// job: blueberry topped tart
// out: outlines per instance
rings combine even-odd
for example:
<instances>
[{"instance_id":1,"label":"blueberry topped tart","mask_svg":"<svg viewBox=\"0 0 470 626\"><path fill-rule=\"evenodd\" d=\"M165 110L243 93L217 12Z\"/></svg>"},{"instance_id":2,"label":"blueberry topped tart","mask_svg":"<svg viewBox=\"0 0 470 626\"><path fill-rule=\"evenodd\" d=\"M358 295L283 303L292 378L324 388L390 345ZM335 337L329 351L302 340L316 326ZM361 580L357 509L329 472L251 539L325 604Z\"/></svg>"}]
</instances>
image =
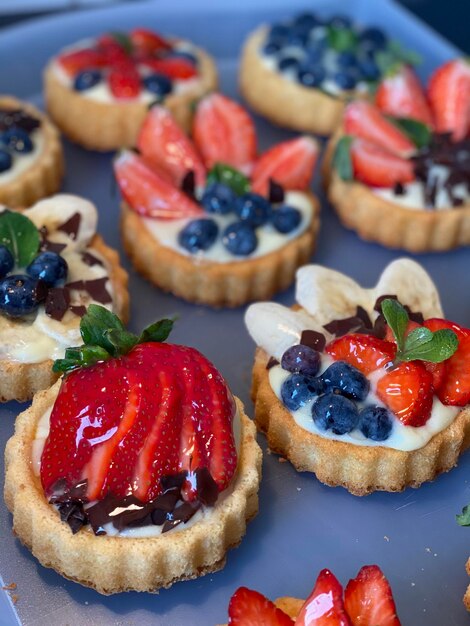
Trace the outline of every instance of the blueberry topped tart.
<instances>
[{"instance_id":1,"label":"blueberry topped tart","mask_svg":"<svg viewBox=\"0 0 470 626\"><path fill-rule=\"evenodd\" d=\"M114 162L115 174L124 199L122 210L122 234L125 248L137 269L158 286L188 300L218 306L237 306L249 300L265 298L290 284L296 268L309 258L313 249L318 223L318 204L308 189L318 154L318 145L312 138L305 136L278 144L258 156L253 122L245 110L237 103L216 92L201 100L196 110L191 141L179 128L170 112L161 106L152 107L141 129L137 143L138 153L124 150Z\"/></svg>"}]
</instances>

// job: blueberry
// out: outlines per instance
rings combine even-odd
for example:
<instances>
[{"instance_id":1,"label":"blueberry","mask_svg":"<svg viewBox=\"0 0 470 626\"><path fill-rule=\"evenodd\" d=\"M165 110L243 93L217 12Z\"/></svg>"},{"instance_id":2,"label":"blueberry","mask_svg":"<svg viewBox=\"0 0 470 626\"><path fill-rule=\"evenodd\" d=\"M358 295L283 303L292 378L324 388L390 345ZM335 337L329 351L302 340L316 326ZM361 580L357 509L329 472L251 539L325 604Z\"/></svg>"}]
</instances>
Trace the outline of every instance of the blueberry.
<instances>
[{"instance_id":1,"label":"blueberry","mask_svg":"<svg viewBox=\"0 0 470 626\"><path fill-rule=\"evenodd\" d=\"M309 12L305 12L297 16L294 21L294 26L304 28L309 30L319 25L321 25L321 21L313 14Z\"/></svg>"},{"instance_id":2,"label":"blueberry","mask_svg":"<svg viewBox=\"0 0 470 626\"><path fill-rule=\"evenodd\" d=\"M357 425L359 418L358 410L354 402L340 395L333 393L326 393L318 398L314 403L312 407L312 417L317 427L323 430L329 430L338 435L342 435L351 432Z\"/></svg>"},{"instance_id":3,"label":"blueberry","mask_svg":"<svg viewBox=\"0 0 470 626\"><path fill-rule=\"evenodd\" d=\"M205 190L201 200L201 203L205 210L210 213L223 214L227 214L234 210L234 208L237 196L230 187L222 183L211 183Z\"/></svg>"},{"instance_id":4,"label":"blueberry","mask_svg":"<svg viewBox=\"0 0 470 626\"><path fill-rule=\"evenodd\" d=\"M276 24L271 27L268 36L269 39L280 39L284 40L288 38L289 32L289 27L285 24Z\"/></svg>"},{"instance_id":5,"label":"blueberry","mask_svg":"<svg viewBox=\"0 0 470 626\"><path fill-rule=\"evenodd\" d=\"M387 37L381 29L375 27L371 27L364 30L360 35L360 39L361 45L368 48L372 48L376 50L382 49L386 46L387 42Z\"/></svg>"},{"instance_id":6,"label":"blueberry","mask_svg":"<svg viewBox=\"0 0 470 626\"><path fill-rule=\"evenodd\" d=\"M242 221L228 225L223 234L222 240L224 245L233 255L240 256L246 256L254 252L258 244L258 239L255 231L252 225L246 221Z\"/></svg>"},{"instance_id":7,"label":"blueberry","mask_svg":"<svg viewBox=\"0 0 470 626\"><path fill-rule=\"evenodd\" d=\"M302 216L301 212L296 208L285 205L273 211L272 217L272 224L277 231L283 234L288 234L297 228L301 222Z\"/></svg>"},{"instance_id":8,"label":"blueberry","mask_svg":"<svg viewBox=\"0 0 470 626\"><path fill-rule=\"evenodd\" d=\"M96 70L88 69L90 70L85 70L77 74L74 81L74 89L77 91L84 91L89 89L100 83L102 79L102 75L100 71Z\"/></svg>"},{"instance_id":9,"label":"blueberry","mask_svg":"<svg viewBox=\"0 0 470 626\"><path fill-rule=\"evenodd\" d=\"M271 40L266 43L263 48L263 53L269 56L270 55L274 55L281 50L283 43L277 40Z\"/></svg>"},{"instance_id":10,"label":"blueberry","mask_svg":"<svg viewBox=\"0 0 470 626\"><path fill-rule=\"evenodd\" d=\"M285 406L291 411L295 411L306 404L310 400L321 392L321 385L319 379L307 377L300 374L293 374L285 379L281 387L281 398Z\"/></svg>"},{"instance_id":11,"label":"blueberry","mask_svg":"<svg viewBox=\"0 0 470 626\"><path fill-rule=\"evenodd\" d=\"M358 68L361 75L364 80L370 81L374 81L380 78L381 73L375 61L371 58L363 58L359 63Z\"/></svg>"},{"instance_id":12,"label":"blueberry","mask_svg":"<svg viewBox=\"0 0 470 626\"><path fill-rule=\"evenodd\" d=\"M180 245L191 253L195 253L199 251L209 249L214 243L218 235L219 229L215 221L211 219L197 219L189 222L180 232L178 236L178 241Z\"/></svg>"},{"instance_id":13,"label":"blueberry","mask_svg":"<svg viewBox=\"0 0 470 626\"><path fill-rule=\"evenodd\" d=\"M294 27L291 30L287 38L287 45L299 47L304 48L306 45L309 38L309 31L303 28L299 28Z\"/></svg>"},{"instance_id":14,"label":"blueberry","mask_svg":"<svg viewBox=\"0 0 470 626\"><path fill-rule=\"evenodd\" d=\"M392 429L392 417L390 413L386 408L377 406L367 406L359 413L359 427L364 436L374 441L384 441L389 437Z\"/></svg>"},{"instance_id":15,"label":"blueberry","mask_svg":"<svg viewBox=\"0 0 470 626\"><path fill-rule=\"evenodd\" d=\"M357 78L356 74L350 71L342 70L337 72L333 76L334 80L339 87L344 90L350 90L355 88L357 82Z\"/></svg>"},{"instance_id":16,"label":"blueberry","mask_svg":"<svg viewBox=\"0 0 470 626\"><path fill-rule=\"evenodd\" d=\"M326 390L339 393L346 397L361 401L367 397L370 386L368 379L355 367L344 361L337 361L330 365L322 375L322 379Z\"/></svg>"},{"instance_id":17,"label":"blueberry","mask_svg":"<svg viewBox=\"0 0 470 626\"><path fill-rule=\"evenodd\" d=\"M298 373L303 375L312 377L316 376L320 367L321 358L319 352L308 346L302 345L301 344L292 346L286 350L282 356L281 362L281 366L283 369L293 373Z\"/></svg>"},{"instance_id":18,"label":"blueberry","mask_svg":"<svg viewBox=\"0 0 470 626\"><path fill-rule=\"evenodd\" d=\"M354 53L347 51L342 51L337 56L337 63L340 68L346 68L355 67L357 63L357 59Z\"/></svg>"},{"instance_id":19,"label":"blueberry","mask_svg":"<svg viewBox=\"0 0 470 626\"><path fill-rule=\"evenodd\" d=\"M306 52L307 62L313 63L317 63L321 61L323 57L326 47L326 40L318 40L309 44L305 52Z\"/></svg>"},{"instance_id":20,"label":"blueberry","mask_svg":"<svg viewBox=\"0 0 470 626\"><path fill-rule=\"evenodd\" d=\"M13 256L9 250L6 246L0 245L0 277L2 278L11 272L14 266L14 260Z\"/></svg>"},{"instance_id":21,"label":"blueberry","mask_svg":"<svg viewBox=\"0 0 470 626\"><path fill-rule=\"evenodd\" d=\"M66 279L68 270L68 265L64 258L55 252L50 251L46 251L40 253L28 266L26 269L27 274L34 279L40 279L48 286L55 286L61 281Z\"/></svg>"},{"instance_id":22,"label":"blueberry","mask_svg":"<svg viewBox=\"0 0 470 626\"><path fill-rule=\"evenodd\" d=\"M244 194L236 199L235 206L235 211L242 221L246 221L255 228L263 225L270 219L272 209L270 203L262 195L250 192Z\"/></svg>"},{"instance_id":23,"label":"blueberry","mask_svg":"<svg viewBox=\"0 0 470 626\"><path fill-rule=\"evenodd\" d=\"M11 275L0 281L0 312L11 317L20 317L26 315L35 311L46 295L46 289L43 283L25 275Z\"/></svg>"},{"instance_id":24,"label":"blueberry","mask_svg":"<svg viewBox=\"0 0 470 626\"><path fill-rule=\"evenodd\" d=\"M167 58L178 58L183 59L188 61L194 65L198 65L198 59L196 55L188 51L184 50L174 50L169 53L169 54Z\"/></svg>"},{"instance_id":25,"label":"blueberry","mask_svg":"<svg viewBox=\"0 0 470 626\"><path fill-rule=\"evenodd\" d=\"M1 148L0 149L0 173L8 170L11 168L13 160L12 157L9 152Z\"/></svg>"},{"instance_id":26,"label":"blueberry","mask_svg":"<svg viewBox=\"0 0 470 626\"><path fill-rule=\"evenodd\" d=\"M298 58L294 57L282 57L278 62L278 68L280 71L291 70L297 70L298 66L299 66L299 62Z\"/></svg>"},{"instance_id":27,"label":"blueberry","mask_svg":"<svg viewBox=\"0 0 470 626\"><path fill-rule=\"evenodd\" d=\"M152 93L160 97L163 97L172 92L172 83L171 79L166 76L159 74L152 74L145 77L143 81L145 88Z\"/></svg>"},{"instance_id":28,"label":"blueberry","mask_svg":"<svg viewBox=\"0 0 470 626\"><path fill-rule=\"evenodd\" d=\"M316 87L320 85L326 77L326 73L323 67L319 65L312 65L304 64L299 68L298 75L298 79L300 83L307 87Z\"/></svg>"},{"instance_id":29,"label":"blueberry","mask_svg":"<svg viewBox=\"0 0 470 626\"><path fill-rule=\"evenodd\" d=\"M342 15L337 15L332 17L329 21L329 26L339 29L346 29L351 27L352 26L352 22L350 18L346 16Z\"/></svg>"},{"instance_id":30,"label":"blueberry","mask_svg":"<svg viewBox=\"0 0 470 626\"><path fill-rule=\"evenodd\" d=\"M0 142L4 144L8 148L17 152L26 154L32 152L34 147L32 141L27 132L20 128L14 126L4 131L0 136Z\"/></svg>"}]
</instances>

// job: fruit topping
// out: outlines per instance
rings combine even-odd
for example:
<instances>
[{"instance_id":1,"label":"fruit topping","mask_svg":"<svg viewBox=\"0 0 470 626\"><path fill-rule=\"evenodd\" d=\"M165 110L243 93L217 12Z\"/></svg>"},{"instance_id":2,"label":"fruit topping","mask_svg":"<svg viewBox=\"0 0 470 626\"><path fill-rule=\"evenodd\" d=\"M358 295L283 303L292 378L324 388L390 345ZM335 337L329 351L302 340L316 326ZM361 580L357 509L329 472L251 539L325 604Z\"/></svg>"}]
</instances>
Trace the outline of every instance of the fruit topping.
<instances>
[{"instance_id":1,"label":"fruit topping","mask_svg":"<svg viewBox=\"0 0 470 626\"><path fill-rule=\"evenodd\" d=\"M303 406L317 395L323 392L323 385L320 378L315 378L299 374L293 374L285 379L281 387L281 398L285 406L291 411L295 411Z\"/></svg>"},{"instance_id":2,"label":"fruit topping","mask_svg":"<svg viewBox=\"0 0 470 626\"><path fill-rule=\"evenodd\" d=\"M58 60L63 69L72 77L85 70L94 69L104 67L106 63L106 59L103 53L100 51L92 49L83 49L60 55Z\"/></svg>"},{"instance_id":3,"label":"fruit topping","mask_svg":"<svg viewBox=\"0 0 470 626\"><path fill-rule=\"evenodd\" d=\"M171 93L173 89L172 81L166 76L157 73L153 73L143 78L143 83L146 89L157 97L156 99L159 101L164 99L167 95Z\"/></svg>"},{"instance_id":4,"label":"fruit topping","mask_svg":"<svg viewBox=\"0 0 470 626\"><path fill-rule=\"evenodd\" d=\"M466 137L470 128L470 63L463 59L455 59L440 66L431 77L428 87L428 95L433 111L436 130L440 133L451 133L454 141L460 141Z\"/></svg>"},{"instance_id":5,"label":"fruit topping","mask_svg":"<svg viewBox=\"0 0 470 626\"><path fill-rule=\"evenodd\" d=\"M68 266L64 258L54 252L46 251L40 253L28 266L26 269L26 273L31 277L35 279L42 280L47 286L52 287L63 281L67 278Z\"/></svg>"},{"instance_id":6,"label":"fruit topping","mask_svg":"<svg viewBox=\"0 0 470 626\"><path fill-rule=\"evenodd\" d=\"M371 335L363 334L349 334L335 340L328 344L325 350L335 361L345 361L356 368L366 376L377 369L388 366L394 360L396 352L396 344L379 339Z\"/></svg>"},{"instance_id":7,"label":"fruit topping","mask_svg":"<svg viewBox=\"0 0 470 626\"><path fill-rule=\"evenodd\" d=\"M156 74L160 74L174 80L186 80L197 76L197 70L194 64L186 59L181 57L168 57L161 59L146 59L143 64L153 70Z\"/></svg>"},{"instance_id":8,"label":"fruit topping","mask_svg":"<svg viewBox=\"0 0 470 626\"><path fill-rule=\"evenodd\" d=\"M109 72L107 79L112 95L117 99L133 99L137 97L141 90L141 80L136 68L126 66L125 68L117 67Z\"/></svg>"},{"instance_id":9,"label":"fruit topping","mask_svg":"<svg viewBox=\"0 0 470 626\"><path fill-rule=\"evenodd\" d=\"M22 154L27 154L32 152L34 148L34 145L27 131L19 127L12 126L0 134L0 143L4 145L6 149L12 152Z\"/></svg>"},{"instance_id":10,"label":"fruit topping","mask_svg":"<svg viewBox=\"0 0 470 626\"><path fill-rule=\"evenodd\" d=\"M242 221L231 224L227 226L223 233L222 240L223 244L228 251L235 256L247 256L253 253L256 249L258 245L258 237L251 223L247 221Z\"/></svg>"},{"instance_id":11,"label":"fruit topping","mask_svg":"<svg viewBox=\"0 0 470 626\"><path fill-rule=\"evenodd\" d=\"M343 395L333 392L328 392L319 397L314 403L312 407L312 417L315 423L320 430L332 430L333 434L342 435L348 433L357 427L359 416L357 406L354 402Z\"/></svg>"},{"instance_id":12,"label":"fruit topping","mask_svg":"<svg viewBox=\"0 0 470 626\"><path fill-rule=\"evenodd\" d=\"M201 204L208 213L214 213L223 215L234 211L235 203L237 197L234 191L228 186L222 183L214 182L207 186L201 198Z\"/></svg>"},{"instance_id":13,"label":"fruit topping","mask_svg":"<svg viewBox=\"0 0 470 626\"><path fill-rule=\"evenodd\" d=\"M371 565L362 567L355 579L350 580L346 587L344 595L344 606L351 619L353 626L400 626L400 621L396 613L396 608L390 585L383 573L377 565Z\"/></svg>"},{"instance_id":14,"label":"fruit topping","mask_svg":"<svg viewBox=\"0 0 470 626\"><path fill-rule=\"evenodd\" d=\"M178 236L178 241L181 246L192 254L209 249L215 242L217 238L219 230L218 225L211 219L198 219L188 222L180 232Z\"/></svg>"},{"instance_id":15,"label":"fruit topping","mask_svg":"<svg viewBox=\"0 0 470 626\"><path fill-rule=\"evenodd\" d=\"M271 216L271 204L262 196L258 194L250 192L242 195L236 199L235 206L235 212L241 220L246 222L255 228L263 225L267 223Z\"/></svg>"},{"instance_id":16,"label":"fruit topping","mask_svg":"<svg viewBox=\"0 0 470 626\"><path fill-rule=\"evenodd\" d=\"M40 303L45 299L47 292L45 285L40 281L34 279L26 275L18 274L14 274L3 278L0 282L0 312L9 317L22 317L36 311Z\"/></svg>"},{"instance_id":17,"label":"fruit topping","mask_svg":"<svg viewBox=\"0 0 470 626\"><path fill-rule=\"evenodd\" d=\"M354 178L367 185L378 187L392 187L398 183L404 184L413 181L415 177L412 162L399 157L369 141L362 139L355 139L351 145L351 156Z\"/></svg>"},{"instance_id":18,"label":"fruit topping","mask_svg":"<svg viewBox=\"0 0 470 626\"><path fill-rule=\"evenodd\" d=\"M331 571L327 569L323 569L319 574L314 587L311 593L301 608L299 613L295 622L295 626L351 626L351 622L345 610L343 599L343 590L341 585L337 579Z\"/></svg>"},{"instance_id":19,"label":"fruit topping","mask_svg":"<svg viewBox=\"0 0 470 626\"><path fill-rule=\"evenodd\" d=\"M13 161L12 155L6 150L2 148L0 148L0 174L8 170L12 167Z\"/></svg>"},{"instance_id":20,"label":"fruit topping","mask_svg":"<svg viewBox=\"0 0 470 626\"><path fill-rule=\"evenodd\" d=\"M358 427L365 437L374 441L384 441L389 437L393 426L392 416L386 408L378 406L366 406L359 412L359 422Z\"/></svg>"},{"instance_id":21,"label":"fruit topping","mask_svg":"<svg viewBox=\"0 0 470 626\"><path fill-rule=\"evenodd\" d=\"M2 278L12 271L14 266L14 259L12 254L8 248L4 245L0 245L0 278Z\"/></svg>"},{"instance_id":22,"label":"fruit topping","mask_svg":"<svg viewBox=\"0 0 470 626\"><path fill-rule=\"evenodd\" d=\"M365 400L368 394L371 385L365 375L355 367L344 361L336 361L327 368L321 377L325 390L331 392L342 395L348 398L360 401Z\"/></svg>"},{"instance_id":23,"label":"fruit topping","mask_svg":"<svg viewBox=\"0 0 470 626\"><path fill-rule=\"evenodd\" d=\"M130 33L130 41L134 52L138 55L152 55L157 52L171 50L172 46L171 43L156 33L148 29L142 28L135 28Z\"/></svg>"},{"instance_id":24,"label":"fruit topping","mask_svg":"<svg viewBox=\"0 0 470 626\"><path fill-rule=\"evenodd\" d=\"M90 89L98 84L102 81L102 73L98 70L88 69L80 72L75 76L73 86L76 91L84 91Z\"/></svg>"},{"instance_id":25,"label":"fruit topping","mask_svg":"<svg viewBox=\"0 0 470 626\"><path fill-rule=\"evenodd\" d=\"M293 626L293 620L280 609L275 606L272 602L259 593L244 587L239 587L231 598L228 609L229 619L229 626Z\"/></svg>"},{"instance_id":26,"label":"fruit topping","mask_svg":"<svg viewBox=\"0 0 470 626\"><path fill-rule=\"evenodd\" d=\"M308 346L302 345L294 345L286 350L282 356L281 367L285 370L294 373L298 373L307 376L316 376L320 368L321 358L319 352Z\"/></svg>"},{"instance_id":27,"label":"fruit topping","mask_svg":"<svg viewBox=\"0 0 470 626\"><path fill-rule=\"evenodd\" d=\"M398 118L404 118L416 120L431 127L433 123L431 110L427 101L426 95L414 70L410 67L406 65L399 65L395 70L387 74L382 80L377 90L375 98L375 102L377 106L384 114Z\"/></svg>"},{"instance_id":28,"label":"fruit topping","mask_svg":"<svg viewBox=\"0 0 470 626\"><path fill-rule=\"evenodd\" d=\"M284 205L273 211L272 216L272 223L275 229L282 234L288 234L295 230L300 224L302 220L302 215L300 211L294 207Z\"/></svg>"}]
</instances>

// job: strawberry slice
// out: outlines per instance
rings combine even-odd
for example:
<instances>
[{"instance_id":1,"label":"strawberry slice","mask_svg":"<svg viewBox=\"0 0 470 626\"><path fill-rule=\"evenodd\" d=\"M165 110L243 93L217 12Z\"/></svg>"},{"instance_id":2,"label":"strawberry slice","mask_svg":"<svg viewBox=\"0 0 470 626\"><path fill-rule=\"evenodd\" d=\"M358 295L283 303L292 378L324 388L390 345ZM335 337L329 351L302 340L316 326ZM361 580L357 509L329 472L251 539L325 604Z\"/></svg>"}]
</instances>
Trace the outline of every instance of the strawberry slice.
<instances>
[{"instance_id":1,"label":"strawberry slice","mask_svg":"<svg viewBox=\"0 0 470 626\"><path fill-rule=\"evenodd\" d=\"M363 139L355 139L351 147L351 154L354 176L358 180L364 184L376 187L392 187L397 183L407 183L413 181L415 177L411 161L405 160L370 142Z\"/></svg>"},{"instance_id":2,"label":"strawberry slice","mask_svg":"<svg viewBox=\"0 0 470 626\"><path fill-rule=\"evenodd\" d=\"M137 141L137 147L149 163L153 164L167 172L175 184L179 187L186 174L190 171L194 172L197 185L203 185L205 180L205 168L192 142L178 125L169 111L162 106L154 106L150 110L145 119L140 131Z\"/></svg>"},{"instance_id":3,"label":"strawberry slice","mask_svg":"<svg viewBox=\"0 0 470 626\"><path fill-rule=\"evenodd\" d=\"M454 141L460 141L466 137L470 129L470 63L463 59L455 59L440 66L431 77L428 86L428 97L433 110L436 130L441 133L450 132Z\"/></svg>"},{"instance_id":4,"label":"strawberry slice","mask_svg":"<svg viewBox=\"0 0 470 626\"><path fill-rule=\"evenodd\" d=\"M419 360L401 363L386 373L377 383L377 395L405 426L421 426L425 424L431 415L433 400L433 377Z\"/></svg>"},{"instance_id":5,"label":"strawberry slice","mask_svg":"<svg viewBox=\"0 0 470 626\"><path fill-rule=\"evenodd\" d=\"M120 67L116 67L111 70L108 76L108 82L111 92L116 99L132 99L137 97L141 90L141 80L137 71L131 66L127 65L123 68L122 64Z\"/></svg>"},{"instance_id":6,"label":"strawberry slice","mask_svg":"<svg viewBox=\"0 0 470 626\"><path fill-rule=\"evenodd\" d=\"M342 586L333 574L327 569L323 569L320 573L318 577L313 590L303 605L295 622L295 626L351 626L351 622L344 608Z\"/></svg>"},{"instance_id":7,"label":"strawberry slice","mask_svg":"<svg viewBox=\"0 0 470 626\"><path fill-rule=\"evenodd\" d=\"M410 67L406 65L400 65L395 71L385 77L381 82L376 93L375 102L378 108L385 114L398 118L407 118L419 121L431 127L433 122L431 110L428 103L425 92L414 70Z\"/></svg>"},{"instance_id":8,"label":"strawberry slice","mask_svg":"<svg viewBox=\"0 0 470 626\"><path fill-rule=\"evenodd\" d=\"M290 617L259 592L243 587L239 587L234 593L230 601L228 610L229 614L229 626L292 626L293 622Z\"/></svg>"},{"instance_id":9,"label":"strawberry slice","mask_svg":"<svg viewBox=\"0 0 470 626\"><path fill-rule=\"evenodd\" d=\"M390 585L381 570L376 564L362 567L355 579L350 580L345 589L345 607L353 626L402 626L396 612L396 608Z\"/></svg>"},{"instance_id":10,"label":"strawberry slice","mask_svg":"<svg viewBox=\"0 0 470 626\"><path fill-rule=\"evenodd\" d=\"M131 60L126 51L119 41L112 34L104 34L97 39L97 46L106 61L106 65L113 66L117 66L131 63ZM132 63L130 67L133 67Z\"/></svg>"},{"instance_id":11,"label":"strawberry slice","mask_svg":"<svg viewBox=\"0 0 470 626\"><path fill-rule=\"evenodd\" d=\"M193 123L193 138L197 148L202 156L207 169L211 168L218 162L226 164L243 171L246 175L250 172L256 157L256 134L253 122L244 108L236 102L219 93L213 93L201 100L197 108Z\"/></svg>"},{"instance_id":12,"label":"strawberry slice","mask_svg":"<svg viewBox=\"0 0 470 626\"><path fill-rule=\"evenodd\" d=\"M130 33L130 38L134 52L138 54L151 55L161 51L171 50L172 46L168 41L156 33L148 29L142 28L135 28Z\"/></svg>"},{"instance_id":13,"label":"strawberry slice","mask_svg":"<svg viewBox=\"0 0 470 626\"><path fill-rule=\"evenodd\" d=\"M188 217L196 217L204 214L203 210L185 194L178 189L153 168L149 167L141 157L129 151L123 151L114 162L114 169L118 184L125 199L133 210L142 216L160 219L178 219Z\"/></svg>"},{"instance_id":14,"label":"strawberry slice","mask_svg":"<svg viewBox=\"0 0 470 626\"><path fill-rule=\"evenodd\" d=\"M367 375L374 371L391 363L395 357L396 353L396 346L393 342L383 340L371 335L361 334L349 334L332 341L324 350L335 360L340 360L345 361L357 368L365 375Z\"/></svg>"},{"instance_id":15,"label":"strawberry slice","mask_svg":"<svg viewBox=\"0 0 470 626\"><path fill-rule=\"evenodd\" d=\"M92 49L84 49L64 54L58 57L58 61L61 66L69 76L74 76L78 73L87 69L100 68L106 65L106 59L100 51Z\"/></svg>"},{"instance_id":16,"label":"strawberry slice","mask_svg":"<svg viewBox=\"0 0 470 626\"><path fill-rule=\"evenodd\" d=\"M307 136L303 136L292 140L285 141L276 145L262 154L254 165L252 176L252 191L264 195L268 194L270 178L287 189L305 190L309 187L319 152L318 144L314 139Z\"/></svg>"},{"instance_id":17,"label":"strawberry slice","mask_svg":"<svg viewBox=\"0 0 470 626\"><path fill-rule=\"evenodd\" d=\"M395 125L385 118L377 107L370 103L364 100L358 100L350 103L346 108L344 119L344 129L347 134L367 140L388 151L401 157L407 157L413 154L416 150L415 145Z\"/></svg>"},{"instance_id":18,"label":"strawberry slice","mask_svg":"<svg viewBox=\"0 0 470 626\"><path fill-rule=\"evenodd\" d=\"M409 320L404 334L405 338L411 331L420 326L419 324L411 320ZM387 325L386 326L386 331L385 338L384 338L386 341L396 343L394 335L391 328Z\"/></svg>"},{"instance_id":19,"label":"strawberry slice","mask_svg":"<svg viewBox=\"0 0 470 626\"><path fill-rule=\"evenodd\" d=\"M152 69L155 73L162 74L173 80L186 80L195 77L197 74L197 70L194 64L188 60L180 57L172 57L168 58L158 59L149 58L141 60L142 64Z\"/></svg>"}]
</instances>

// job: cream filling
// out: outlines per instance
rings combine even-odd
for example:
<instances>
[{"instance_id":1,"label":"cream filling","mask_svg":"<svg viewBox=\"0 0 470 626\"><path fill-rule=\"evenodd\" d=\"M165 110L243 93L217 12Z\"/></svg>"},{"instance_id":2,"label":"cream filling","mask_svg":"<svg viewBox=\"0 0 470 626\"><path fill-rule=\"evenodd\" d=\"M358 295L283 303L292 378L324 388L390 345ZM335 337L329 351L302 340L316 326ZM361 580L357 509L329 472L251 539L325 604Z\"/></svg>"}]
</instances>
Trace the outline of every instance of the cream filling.
<instances>
[{"instance_id":1,"label":"cream filling","mask_svg":"<svg viewBox=\"0 0 470 626\"><path fill-rule=\"evenodd\" d=\"M293 240L306 230L312 219L314 207L308 196L300 192L289 191L285 195L284 205L288 205L297 208L302 214L301 222L295 230L287 234L281 234L269 223L256 229L256 233L258 237L258 246L252 254L247 256L235 256L226 249L222 241L222 233L228 225L238 220L234 214L222 215L210 213L205 213L200 217L214 220L219 227L219 234L214 244L207 250L192 254L178 244L178 234L191 219L165 220L140 217L149 232L160 244L176 251L195 260L225 263L249 260L266 255L284 246L289 241Z\"/></svg>"},{"instance_id":2,"label":"cream filling","mask_svg":"<svg viewBox=\"0 0 470 626\"><path fill-rule=\"evenodd\" d=\"M30 133L30 137L33 143L33 150L29 153L23 154L13 150L10 152L12 156L12 166L10 169L0 173L0 187L11 182L22 174L36 163L43 152L45 144L44 135L40 127Z\"/></svg>"}]
</instances>

